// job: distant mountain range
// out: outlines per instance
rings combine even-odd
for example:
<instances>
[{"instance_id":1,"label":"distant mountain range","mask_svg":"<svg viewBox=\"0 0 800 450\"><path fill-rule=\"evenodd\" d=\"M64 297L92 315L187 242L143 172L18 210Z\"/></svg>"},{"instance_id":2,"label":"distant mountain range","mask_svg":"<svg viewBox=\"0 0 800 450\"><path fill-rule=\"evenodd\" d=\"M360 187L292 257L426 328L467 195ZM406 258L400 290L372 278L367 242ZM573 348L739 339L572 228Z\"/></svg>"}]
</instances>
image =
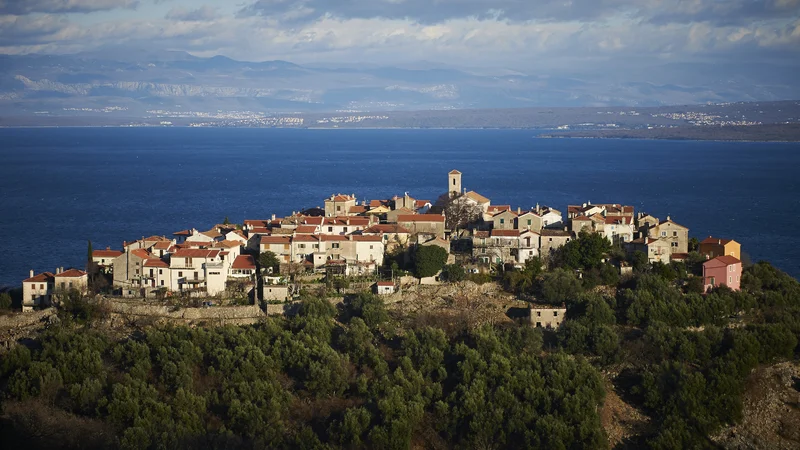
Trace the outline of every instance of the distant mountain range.
<instances>
[{"instance_id":1,"label":"distant mountain range","mask_svg":"<svg viewBox=\"0 0 800 450\"><path fill-rule=\"evenodd\" d=\"M130 118L152 116L152 111L189 112L244 111L267 113L291 113L440 110L497 108L609 106L651 106L748 101L767 101L800 98L800 90L790 76L760 73L749 68L709 66L715 75L700 82L685 76L686 67L665 65L658 79L647 79L633 73L628 81L593 73L590 67L573 74L553 76L502 69L479 69L457 68L426 62L400 67L379 67L351 64L340 67L329 65L300 65L284 61L244 62L221 56L202 58L183 52L113 48L72 55L0 55L0 116L94 116Z\"/></svg>"}]
</instances>

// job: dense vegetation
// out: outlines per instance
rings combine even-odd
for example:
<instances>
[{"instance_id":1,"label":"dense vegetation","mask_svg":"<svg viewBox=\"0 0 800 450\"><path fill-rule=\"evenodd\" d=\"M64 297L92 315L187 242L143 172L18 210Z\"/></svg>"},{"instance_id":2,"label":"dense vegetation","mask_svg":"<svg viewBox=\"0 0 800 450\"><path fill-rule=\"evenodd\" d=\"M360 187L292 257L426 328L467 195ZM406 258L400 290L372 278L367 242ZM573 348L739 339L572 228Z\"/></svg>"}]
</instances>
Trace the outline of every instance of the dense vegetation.
<instances>
[{"instance_id":1,"label":"dense vegetation","mask_svg":"<svg viewBox=\"0 0 800 450\"><path fill-rule=\"evenodd\" d=\"M657 449L716 448L709 436L742 417L742 398L748 377L756 366L800 357L800 283L763 262L745 270L740 293L722 287L702 296L695 287L696 254L685 263L647 265L638 254L628 259L635 271L621 278L605 256L624 258L602 242L585 235L562 249L547 271L540 259L533 259L521 270L508 270L498 277L508 290L541 301L568 305L567 320L556 332L515 324L443 330L432 326L411 326L388 311L379 297L369 294L352 295L337 309L325 300L307 296L294 318L269 318L257 326L208 328L154 327L117 340L93 327L91 304L76 298L65 304L61 324L46 330L34 345L14 347L0 362L4 440L17 447L114 448L608 448L607 437L600 422L600 409L610 389L651 418L650 429L626 444ZM416 269L444 263L434 250L416 257ZM458 266L445 266L442 278L458 282L466 276Z\"/></svg>"}]
</instances>

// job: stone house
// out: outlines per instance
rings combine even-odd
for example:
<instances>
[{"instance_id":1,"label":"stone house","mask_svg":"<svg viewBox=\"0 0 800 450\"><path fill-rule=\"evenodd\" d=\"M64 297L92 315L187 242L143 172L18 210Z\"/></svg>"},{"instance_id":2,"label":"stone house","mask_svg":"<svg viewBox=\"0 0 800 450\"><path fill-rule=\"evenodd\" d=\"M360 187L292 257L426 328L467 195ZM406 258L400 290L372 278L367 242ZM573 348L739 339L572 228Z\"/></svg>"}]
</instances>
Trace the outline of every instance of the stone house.
<instances>
[{"instance_id":1,"label":"stone house","mask_svg":"<svg viewBox=\"0 0 800 450\"><path fill-rule=\"evenodd\" d=\"M742 264L740 260L732 256L726 255L722 255L709 260L703 263L703 279L704 287L706 292L715 287L722 286L726 286L733 290L739 291L742 271Z\"/></svg>"},{"instance_id":2,"label":"stone house","mask_svg":"<svg viewBox=\"0 0 800 450\"><path fill-rule=\"evenodd\" d=\"M160 289L165 289L169 290L172 285L171 277L172 273L169 269L169 264L158 258L149 258L143 262L143 268L141 280L141 287L152 291Z\"/></svg>"},{"instance_id":3,"label":"stone house","mask_svg":"<svg viewBox=\"0 0 800 450\"><path fill-rule=\"evenodd\" d=\"M228 273L229 264L224 263L220 257L220 250L198 249L180 249L171 255L169 266L171 273L171 283L170 290L175 292L182 291L203 291L209 295L216 295L224 291Z\"/></svg>"},{"instance_id":4,"label":"stone house","mask_svg":"<svg viewBox=\"0 0 800 450\"><path fill-rule=\"evenodd\" d=\"M670 245L670 253L688 253L688 245L689 239L688 235L689 229L686 227L676 223L668 216L666 221L662 222L655 228L650 230L651 232L649 237L668 241Z\"/></svg>"},{"instance_id":5,"label":"stone house","mask_svg":"<svg viewBox=\"0 0 800 450\"><path fill-rule=\"evenodd\" d=\"M113 260L113 286L118 288L129 289L139 289L141 286L141 277L143 273L143 263L147 260L155 256L142 248L132 249L129 247L125 247L125 252Z\"/></svg>"},{"instance_id":6,"label":"stone house","mask_svg":"<svg viewBox=\"0 0 800 450\"><path fill-rule=\"evenodd\" d=\"M374 235L381 236L384 243L386 253L387 252L391 252L398 247L403 248L408 246L411 232L398 224L375 224L361 232L362 235Z\"/></svg>"},{"instance_id":7,"label":"stone house","mask_svg":"<svg viewBox=\"0 0 800 450\"><path fill-rule=\"evenodd\" d=\"M268 284L270 285L265 284L262 291L263 295L263 300L268 301L286 301L289 295L289 291L288 286L284 285Z\"/></svg>"},{"instance_id":8,"label":"stone house","mask_svg":"<svg viewBox=\"0 0 800 450\"><path fill-rule=\"evenodd\" d=\"M70 291L75 290L82 294L86 293L88 289L88 276L87 272L77 269L72 269L64 270L61 268L56 271L54 275L54 292L56 295Z\"/></svg>"},{"instance_id":9,"label":"stone house","mask_svg":"<svg viewBox=\"0 0 800 450\"><path fill-rule=\"evenodd\" d=\"M397 224L408 230L412 236L423 233L430 234L440 237L444 237L445 229L445 218L443 215L435 214L415 214L411 215L401 215L397 217Z\"/></svg>"},{"instance_id":10,"label":"stone house","mask_svg":"<svg viewBox=\"0 0 800 450\"><path fill-rule=\"evenodd\" d=\"M540 235L540 254L543 256L550 256L554 251L573 239L572 233L565 229L548 229L546 228L541 230Z\"/></svg>"},{"instance_id":11,"label":"stone house","mask_svg":"<svg viewBox=\"0 0 800 450\"><path fill-rule=\"evenodd\" d=\"M52 303L52 297L55 287L55 278L53 273L45 272L35 275L31 269L29 278L23 281L22 312L32 311L34 308L50 306Z\"/></svg>"},{"instance_id":12,"label":"stone house","mask_svg":"<svg viewBox=\"0 0 800 450\"><path fill-rule=\"evenodd\" d=\"M92 259L93 263L97 266L99 270L105 273L110 273L113 269L113 260L123 254L123 252L116 250L111 250L109 246L104 250L93 250L92 255Z\"/></svg>"},{"instance_id":13,"label":"stone house","mask_svg":"<svg viewBox=\"0 0 800 450\"><path fill-rule=\"evenodd\" d=\"M734 240L730 239L719 239L710 236L699 243L699 252L710 259L724 255L731 256L737 259L741 259L741 244Z\"/></svg>"},{"instance_id":14,"label":"stone house","mask_svg":"<svg viewBox=\"0 0 800 450\"><path fill-rule=\"evenodd\" d=\"M578 216L570 219L570 230L573 234L577 235L583 230L590 232L594 231L594 223L590 217L584 216Z\"/></svg>"},{"instance_id":15,"label":"stone house","mask_svg":"<svg viewBox=\"0 0 800 450\"><path fill-rule=\"evenodd\" d=\"M259 240L259 252L262 253L269 251L273 253L278 257L279 261L286 263L291 261L292 250L291 245L291 236L262 236Z\"/></svg>"},{"instance_id":16,"label":"stone house","mask_svg":"<svg viewBox=\"0 0 800 450\"><path fill-rule=\"evenodd\" d=\"M627 252L631 254L639 251L647 255L648 263L661 262L665 264L669 264L670 260L672 244L669 240L661 239L656 239L645 237L635 239L626 245Z\"/></svg>"},{"instance_id":17,"label":"stone house","mask_svg":"<svg viewBox=\"0 0 800 450\"><path fill-rule=\"evenodd\" d=\"M355 195L347 195L337 194L325 199L324 203L325 217L345 216L349 214L351 207L356 206L356 200Z\"/></svg>"},{"instance_id":18,"label":"stone house","mask_svg":"<svg viewBox=\"0 0 800 450\"><path fill-rule=\"evenodd\" d=\"M516 221L518 214L510 210L505 210L495 214L491 219L492 221L492 228L495 230L514 230Z\"/></svg>"},{"instance_id":19,"label":"stone house","mask_svg":"<svg viewBox=\"0 0 800 450\"><path fill-rule=\"evenodd\" d=\"M550 329L557 329L563 321L567 311L566 306L562 304L560 307L549 305L540 305L531 305L529 312L529 319L532 326Z\"/></svg>"}]
</instances>

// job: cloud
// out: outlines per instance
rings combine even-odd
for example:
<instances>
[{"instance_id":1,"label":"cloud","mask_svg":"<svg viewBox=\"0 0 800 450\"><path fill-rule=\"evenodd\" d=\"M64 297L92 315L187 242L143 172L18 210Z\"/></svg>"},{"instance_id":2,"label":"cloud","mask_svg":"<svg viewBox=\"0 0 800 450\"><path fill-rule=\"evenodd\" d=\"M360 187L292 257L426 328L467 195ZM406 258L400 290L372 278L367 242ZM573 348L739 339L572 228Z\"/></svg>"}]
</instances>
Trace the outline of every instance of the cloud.
<instances>
[{"instance_id":1,"label":"cloud","mask_svg":"<svg viewBox=\"0 0 800 450\"><path fill-rule=\"evenodd\" d=\"M0 0L0 14L21 15L35 13L88 13L98 11L117 9L134 9L140 4L139 0Z\"/></svg>"},{"instance_id":2,"label":"cloud","mask_svg":"<svg viewBox=\"0 0 800 450\"><path fill-rule=\"evenodd\" d=\"M750 22L757 20L783 17L800 12L800 0L257 0L239 10L241 16L256 15L284 20L314 21L327 16L342 18L363 18L406 19L427 24L462 18L501 19L514 22L535 21L591 21L604 20L615 17L624 17L660 24L697 22L701 21L725 24Z\"/></svg>"},{"instance_id":3,"label":"cloud","mask_svg":"<svg viewBox=\"0 0 800 450\"><path fill-rule=\"evenodd\" d=\"M184 21L211 21L217 18L218 16L216 9L206 5L205 5L197 9L191 10L184 8L174 8L168 12L165 18L169 20Z\"/></svg>"}]
</instances>

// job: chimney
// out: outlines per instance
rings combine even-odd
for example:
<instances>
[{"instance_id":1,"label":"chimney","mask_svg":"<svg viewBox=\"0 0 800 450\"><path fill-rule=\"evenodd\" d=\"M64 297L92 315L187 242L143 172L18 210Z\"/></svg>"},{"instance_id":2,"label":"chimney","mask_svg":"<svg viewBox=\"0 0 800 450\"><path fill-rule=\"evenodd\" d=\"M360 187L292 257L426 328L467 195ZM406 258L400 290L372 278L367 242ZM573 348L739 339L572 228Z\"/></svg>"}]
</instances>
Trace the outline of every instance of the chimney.
<instances>
[{"instance_id":1,"label":"chimney","mask_svg":"<svg viewBox=\"0 0 800 450\"><path fill-rule=\"evenodd\" d=\"M721 239L719 239L718 242L719 245L721 245Z\"/></svg>"},{"instance_id":2,"label":"chimney","mask_svg":"<svg viewBox=\"0 0 800 450\"><path fill-rule=\"evenodd\" d=\"M271 215L271 220L274 220L272 221L276 220L276 215L274 214Z\"/></svg>"},{"instance_id":3,"label":"chimney","mask_svg":"<svg viewBox=\"0 0 800 450\"><path fill-rule=\"evenodd\" d=\"M110 250L110 246L108 246L107 245L106 250Z\"/></svg>"},{"instance_id":4,"label":"chimney","mask_svg":"<svg viewBox=\"0 0 800 450\"><path fill-rule=\"evenodd\" d=\"M517 214L520 215L521 213L521 207L518 206L517 210Z\"/></svg>"},{"instance_id":5,"label":"chimney","mask_svg":"<svg viewBox=\"0 0 800 450\"><path fill-rule=\"evenodd\" d=\"M34 271L32 268L29 273L30 273L29 278L35 277L34 276Z\"/></svg>"},{"instance_id":6,"label":"chimney","mask_svg":"<svg viewBox=\"0 0 800 450\"><path fill-rule=\"evenodd\" d=\"M669 214L666 219L668 221L670 221L671 220Z\"/></svg>"},{"instance_id":7,"label":"chimney","mask_svg":"<svg viewBox=\"0 0 800 450\"><path fill-rule=\"evenodd\" d=\"M582 206L584 209L587 205L588 204L584 202L582 205Z\"/></svg>"},{"instance_id":8,"label":"chimney","mask_svg":"<svg viewBox=\"0 0 800 450\"><path fill-rule=\"evenodd\" d=\"M587 203L590 207L591 205L591 201L588 201Z\"/></svg>"}]
</instances>

